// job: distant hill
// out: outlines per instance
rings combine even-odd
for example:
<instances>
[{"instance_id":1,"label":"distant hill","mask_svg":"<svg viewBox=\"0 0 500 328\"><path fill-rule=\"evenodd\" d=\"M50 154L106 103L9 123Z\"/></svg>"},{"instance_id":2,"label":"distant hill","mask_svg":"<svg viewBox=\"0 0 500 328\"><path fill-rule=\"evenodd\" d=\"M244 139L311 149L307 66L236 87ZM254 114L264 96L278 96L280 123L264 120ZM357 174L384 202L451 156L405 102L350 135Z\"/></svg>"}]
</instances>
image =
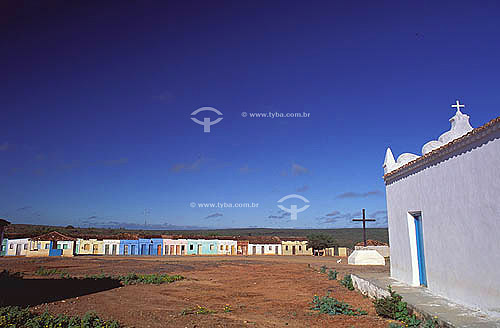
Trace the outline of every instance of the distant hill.
<instances>
[{"instance_id":1,"label":"distant hill","mask_svg":"<svg viewBox=\"0 0 500 328\"><path fill-rule=\"evenodd\" d=\"M112 236L127 233L145 235L191 235L214 236L257 236L304 237L312 233L324 233L332 235L337 241L339 246L354 248L354 245L362 241L362 228L324 229L292 229L258 228L223 229L201 230L139 230L119 229L97 228L84 228L68 226L64 227L58 226L32 225L24 224L12 224L7 227L5 237L10 238L25 238L34 237L51 231L55 231L76 237L93 235L94 236ZM388 228L367 228L367 239L370 239L388 243Z\"/></svg>"}]
</instances>

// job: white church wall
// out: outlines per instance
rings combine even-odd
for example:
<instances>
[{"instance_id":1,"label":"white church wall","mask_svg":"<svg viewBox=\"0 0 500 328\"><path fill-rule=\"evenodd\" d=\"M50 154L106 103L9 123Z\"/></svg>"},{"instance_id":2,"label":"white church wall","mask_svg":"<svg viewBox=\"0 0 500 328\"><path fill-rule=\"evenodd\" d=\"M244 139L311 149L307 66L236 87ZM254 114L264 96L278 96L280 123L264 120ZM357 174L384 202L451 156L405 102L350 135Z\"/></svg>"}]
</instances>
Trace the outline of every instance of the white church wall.
<instances>
[{"instance_id":1,"label":"white church wall","mask_svg":"<svg viewBox=\"0 0 500 328\"><path fill-rule=\"evenodd\" d=\"M424 249L428 287L430 291L466 305L478 308L500 317L500 236L500 129L494 132L477 140L461 149L455 150L444 156L438 156L424 167L397 178L386 186L389 223L389 236L391 248L391 274L394 278L412 285L418 285L418 265L416 261L416 245L414 250L409 246L415 244L415 228L408 212L421 211Z\"/></svg>"}]
</instances>

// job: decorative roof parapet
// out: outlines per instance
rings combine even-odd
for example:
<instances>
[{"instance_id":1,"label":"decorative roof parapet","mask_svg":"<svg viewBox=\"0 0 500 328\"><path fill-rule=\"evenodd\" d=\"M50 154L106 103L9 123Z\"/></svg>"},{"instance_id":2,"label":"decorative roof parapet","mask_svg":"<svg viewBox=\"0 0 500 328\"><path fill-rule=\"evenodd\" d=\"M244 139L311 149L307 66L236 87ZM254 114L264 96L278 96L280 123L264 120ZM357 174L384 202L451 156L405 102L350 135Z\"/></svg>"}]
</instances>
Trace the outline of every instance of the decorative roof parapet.
<instances>
[{"instance_id":1,"label":"decorative roof parapet","mask_svg":"<svg viewBox=\"0 0 500 328\"><path fill-rule=\"evenodd\" d=\"M441 134L438 140L433 140L426 143L422 148L422 155L425 155L465 135L473 130L473 129L469 122L469 116L460 112L460 107L465 106L459 104L457 99L457 105L451 105L457 108L455 115L449 120L451 124L451 129L445 133ZM384 170L384 174L388 174L413 161L419 158L421 156L409 153L402 153L395 162L390 148L388 148L383 166Z\"/></svg>"},{"instance_id":2,"label":"decorative roof parapet","mask_svg":"<svg viewBox=\"0 0 500 328\"><path fill-rule=\"evenodd\" d=\"M479 127L474 129L458 138L454 139L440 147L431 151L404 165L385 174L384 177L386 184L391 182L402 176L411 169L416 169L443 157L476 141L484 138L498 130L500 130L500 116Z\"/></svg>"}]
</instances>

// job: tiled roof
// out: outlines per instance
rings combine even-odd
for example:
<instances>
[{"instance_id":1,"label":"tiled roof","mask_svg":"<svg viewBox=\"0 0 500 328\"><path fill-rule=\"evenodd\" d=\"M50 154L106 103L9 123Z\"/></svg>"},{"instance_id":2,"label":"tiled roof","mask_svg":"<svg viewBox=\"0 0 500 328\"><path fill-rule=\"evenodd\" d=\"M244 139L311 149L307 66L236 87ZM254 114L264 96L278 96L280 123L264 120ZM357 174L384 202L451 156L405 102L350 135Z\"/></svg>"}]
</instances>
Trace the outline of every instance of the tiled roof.
<instances>
[{"instance_id":1,"label":"tiled roof","mask_svg":"<svg viewBox=\"0 0 500 328\"><path fill-rule=\"evenodd\" d=\"M37 241L73 241L77 240L75 238L64 235L56 231L53 231L30 239Z\"/></svg>"},{"instance_id":2,"label":"tiled roof","mask_svg":"<svg viewBox=\"0 0 500 328\"><path fill-rule=\"evenodd\" d=\"M388 246L388 244L380 241L367 239L367 246ZM357 246L364 246L364 243L362 242L360 242L355 245Z\"/></svg>"},{"instance_id":3,"label":"tiled roof","mask_svg":"<svg viewBox=\"0 0 500 328\"><path fill-rule=\"evenodd\" d=\"M500 128L500 116L479 127L474 129L468 133L458 138L453 140L442 146L426 154L421 156L394 170L384 175L383 177L386 182L397 176L406 170L413 167L417 167L419 164L423 164L430 160L455 148L462 144L465 145L477 139L475 137L479 136L484 133L493 132L495 129Z\"/></svg>"},{"instance_id":4,"label":"tiled roof","mask_svg":"<svg viewBox=\"0 0 500 328\"><path fill-rule=\"evenodd\" d=\"M10 222L6 220L2 219L0 219L0 226L6 226L10 224Z\"/></svg>"}]
</instances>

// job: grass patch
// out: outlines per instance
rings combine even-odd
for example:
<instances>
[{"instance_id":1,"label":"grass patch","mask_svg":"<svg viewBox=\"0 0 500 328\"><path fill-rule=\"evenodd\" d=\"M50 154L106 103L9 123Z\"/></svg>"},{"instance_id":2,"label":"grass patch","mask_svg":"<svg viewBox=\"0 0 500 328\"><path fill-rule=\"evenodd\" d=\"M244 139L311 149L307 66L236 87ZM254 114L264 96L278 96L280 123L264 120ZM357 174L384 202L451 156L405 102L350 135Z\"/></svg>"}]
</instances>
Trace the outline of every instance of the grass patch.
<instances>
[{"instance_id":1,"label":"grass patch","mask_svg":"<svg viewBox=\"0 0 500 328\"><path fill-rule=\"evenodd\" d=\"M65 271L54 268L55 269L50 269L42 267L40 267L35 271L35 275L42 276L49 276L60 275L62 279L63 278L68 278L70 277L69 273L68 273Z\"/></svg>"},{"instance_id":2,"label":"grass patch","mask_svg":"<svg viewBox=\"0 0 500 328\"><path fill-rule=\"evenodd\" d=\"M157 284L170 283L181 280L186 278L180 275L156 274L140 274L132 273L125 275L113 276L102 273L97 275L88 275L84 277L87 279L92 279L96 280L101 279L111 279L118 280L124 285L147 284Z\"/></svg>"},{"instance_id":3,"label":"grass patch","mask_svg":"<svg viewBox=\"0 0 500 328\"><path fill-rule=\"evenodd\" d=\"M76 317L70 317L63 315L54 316L46 312L39 314L32 313L28 308L23 309L16 306L0 307L0 327L34 327L32 328L45 327L72 328L78 328L82 327L89 328L118 328L122 326L116 321L106 321L99 318L95 313L91 312L86 313L82 318Z\"/></svg>"}]
</instances>

